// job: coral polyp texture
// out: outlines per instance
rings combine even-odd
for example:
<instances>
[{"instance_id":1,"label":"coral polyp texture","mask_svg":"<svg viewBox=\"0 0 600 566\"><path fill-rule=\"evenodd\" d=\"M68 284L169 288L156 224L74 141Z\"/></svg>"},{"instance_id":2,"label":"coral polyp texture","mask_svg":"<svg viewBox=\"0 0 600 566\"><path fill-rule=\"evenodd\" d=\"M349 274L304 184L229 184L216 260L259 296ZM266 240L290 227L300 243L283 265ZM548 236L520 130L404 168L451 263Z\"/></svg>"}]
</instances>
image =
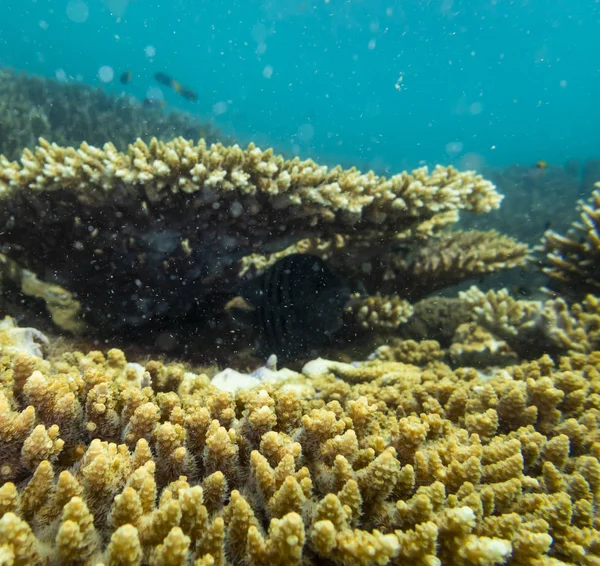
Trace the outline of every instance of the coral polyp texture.
<instances>
[{"instance_id":1,"label":"coral polyp texture","mask_svg":"<svg viewBox=\"0 0 600 566\"><path fill-rule=\"evenodd\" d=\"M595 183L596 188L587 202L580 202L578 208L580 215L580 219L574 223L568 234L564 236L553 231L546 231L543 240L543 248L546 253L544 272L551 277L548 287L551 292L559 295L570 301L583 299L587 294L600 294L600 183Z\"/></svg>"},{"instance_id":2,"label":"coral polyp texture","mask_svg":"<svg viewBox=\"0 0 600 566\"><path fill-rule=\"evenodd\" d=\"M467 368L453 370L439 361L439 350L428 344L419 349L423 368L397 361L393 357L349 364L319 359L308 363L301 373L285 372L285 378L232 394L215 388L208 377L177 365L129 363L121 351L51 354L52 346L37 330L19 328L8 318L0 326L0 453L0 553L5 564L156 565L393 565L598 564L600 554L597 511L600 480L598 433L600 406L600 355L579 353L554 362L547 356L484 375Z\"/></svg>"},{"instance_id":3,"label":"coral polyp texture","mask_svg":"<svg viewBox=\"0 0 600 566\"><path fill-rule=\"evenodd\" d=\"M408 234L422 239L435 232L434 226L447 226L462 209L483 214L499 206L501 199L494 186L476 174L439 166L431 172L424 168L386 178L352 169L328 168L309 160L287 159L251 145L246 148L178 139L165 143L153 139L148 145L138 139L124 154L109 143L98 149L84 142L79 148L58 146L42 140L34 150L26 149L17 163L0 156L0 221L4 253L37 275L74 293L88 319L105 328L121 328L166 318L179 320L201 306L210 292L230 290L248 267L243 261L248 255L275 253L305 238L331 239L350 234L357 265L360 250L377 250L377 242L385 242L385 250ZM505 268L509 259L504 252L492 256ZM449 252L448 267L454 265L456 252ZM525 247L513 259L526 256Z\"/></svg>"}]
</instances>

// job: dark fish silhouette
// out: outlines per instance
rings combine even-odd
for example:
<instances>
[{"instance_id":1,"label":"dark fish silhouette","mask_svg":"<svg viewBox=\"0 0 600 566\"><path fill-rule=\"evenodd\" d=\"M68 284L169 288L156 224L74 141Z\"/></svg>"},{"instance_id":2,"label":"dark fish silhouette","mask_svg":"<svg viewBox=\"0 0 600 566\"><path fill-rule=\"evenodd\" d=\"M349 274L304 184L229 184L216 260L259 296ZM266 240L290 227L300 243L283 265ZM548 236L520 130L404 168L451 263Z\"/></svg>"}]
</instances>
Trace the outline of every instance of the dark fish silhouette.
<instances>
[{"instance_id":1,"label":"dark fish silhouette","mask_svg":"<svg viewBox=\"0 0 600 566\"><path fill-rule=\"evenodd\" d=\"M345 306L351 295L350 288L343 279L331 271L322 259L318 257L305 254L292 254L281 259L259 276L245 284L239 290L239 294L251 308L247 310L236 308L230 310L230 314L238 321L252 326L260 335L257 350L258 354L267 356L273 353L283 359L288 359L329 343L332 336L342 325L341 315Z\"/></svg>"},{"instance_id":2,"label":"dark fish silhouette","mask_svg":"<svg viewBox=\"0 0 600 566\"><path fill-rule=\"evenodd\" d=\"M168 87L173 88L174 91L187 100L192 101L196 101L198 97L196 93L192 90L185 87L165 73L157 72L154 76L155 80L160 84Z\"/></svg>"},{"instance_id":3,"label":"dark fish silhouette","mask_svg":"<svg viewBox=\"0 0 600 566\"><path fill-rule=\"evenodd\" d=\"M170 76L166 74L161 72L157 72L154 76L155 80L161 85L171 87L172 80Z\"/></svg>"}]
</instances>

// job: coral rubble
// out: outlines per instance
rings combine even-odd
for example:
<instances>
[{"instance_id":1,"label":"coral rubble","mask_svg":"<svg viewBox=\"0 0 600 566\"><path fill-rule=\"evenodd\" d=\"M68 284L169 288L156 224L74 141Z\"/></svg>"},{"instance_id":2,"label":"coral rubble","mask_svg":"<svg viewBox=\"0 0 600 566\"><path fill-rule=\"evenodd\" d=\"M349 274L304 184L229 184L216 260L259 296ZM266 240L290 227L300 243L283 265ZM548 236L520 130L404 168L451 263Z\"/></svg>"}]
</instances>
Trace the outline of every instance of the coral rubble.
<instances>
[{"instance_id":1,"label":"coral rubble","mask_svg":"<svg viewBox=\"0 0 600 566\"><path fill-rule=\"evenodd\" d=\"M600 477L598 445L600 362L597 352L574 354L555 363L547 356L486 375L465 367L454 371L440 362L434 348L426 347L433 359L424 369L389 358L349 364L316 359L304 371L231 393L215 389L208 377L175 365L128 363L122 351L67 353L55 357L31 346L40 337L24 328L26 339L8 319L0 329L0 449L2 453L0 496L0 553L5 564L252 565L324 564L371 565L453 565L598 564L600 553L597 512Z\"/></svg>"}]
</instances>

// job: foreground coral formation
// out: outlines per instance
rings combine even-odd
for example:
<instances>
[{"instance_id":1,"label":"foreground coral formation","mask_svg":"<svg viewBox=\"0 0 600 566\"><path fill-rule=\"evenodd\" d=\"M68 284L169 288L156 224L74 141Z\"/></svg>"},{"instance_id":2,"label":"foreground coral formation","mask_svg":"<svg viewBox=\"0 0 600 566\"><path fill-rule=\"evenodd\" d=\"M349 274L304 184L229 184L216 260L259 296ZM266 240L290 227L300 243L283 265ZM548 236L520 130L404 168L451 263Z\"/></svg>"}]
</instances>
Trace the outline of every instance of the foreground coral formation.
<instances>
[{"instance_id":1,"label":"foreground coral formation","mask_svg":"<svg viewBox=\"0 0 600 566\"><path fill-rule=\"evenodd\" d=\"M388 359L354 364L314 360L299 374L232 395L215 389L208 377L175 365L128 363L120 350L39 357L49 346L37 332L18 328L7 318L0 330L0 448L2 455L0 498L0 553L5 564L208 565L369 564L462 565L597 564L600 559L597 510L600 479L598 428L600 409L600 358L596 352L552 360L547 356L486 375L467 368L453 370L437 360L436 348L415 346L424 368Z\"/></svg>"},{"instance_id":2,"label":"foreground coral formation","mask_svg":"<svg viewBox=\"0 0 600 566\"><path fill-rule=\"evenodd\" d=\"M130 97L109 95L102 91L80 83L62 83L56 80L19 73L11 69L0 67L0 153L11 159L17 159L26 147L34 148L39 137L46 137L62 145L78 145L84 141L98 146L110 141L122 150L139 137L148 139L153 136L167 140L179 134L193 139L206 138L212 141L223 138L206 123L201 122L189 115L176 111L164 112L157 108L146 108Z\"/></svg>"}]
</instances>

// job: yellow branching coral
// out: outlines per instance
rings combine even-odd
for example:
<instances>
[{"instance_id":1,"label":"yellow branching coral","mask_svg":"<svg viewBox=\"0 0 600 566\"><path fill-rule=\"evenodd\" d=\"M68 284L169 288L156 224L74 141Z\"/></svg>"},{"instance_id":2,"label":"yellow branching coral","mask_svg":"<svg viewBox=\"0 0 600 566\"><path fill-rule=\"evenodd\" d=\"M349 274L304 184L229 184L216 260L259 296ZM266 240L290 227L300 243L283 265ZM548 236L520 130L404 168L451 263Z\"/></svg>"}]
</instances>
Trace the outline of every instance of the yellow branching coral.
<instances>
[{"instance_id":1,"label":"yellow branching coral","mask_svg":"<svg viewBox=\"0 0 600 566\"><path fill-rule=\"evenodd\" d=\"M385 269L385 280L389 282L383 288L388 292L394 290L413 300L420 299L425 295L443 287L447 287L476 276L524 265L528 259L529 250L528 246L495 231L482 232L473 230L466 232L460 231L448 232L437 238L432 238L409 254L393 252L382 258L381 262Z\"/></svg>"},{"instance_id":2,"label":"yellow branching coral","mask_svg":"<svg viewBox=\"0 0 600 566\"><path fill-rule=\"evenodd\" d=\"M378 294L364 299L358 299L352 300L346 309L345 315L348 320L348 324L353 324L364 330L393 330L410 318L413 312L411 305L406 301L396 296L384 296Z\"/></svg>"},{"instance_id":3,"label":"yellow branching coral","mask_svg":"<svg viewBox=\"0 0 600 566\"><path fill-rule=\"evenodd\" d=\"M600 278L598 274L598 267L600 252L600 183L596 183L596 189L587 202L579 201L578 208L580 219L573 226L568 235L564 236L550 230L546 232L542 241L543 248L546 253L544 272L552 278L549 288L552 293L563 296L570 301L581 301L587 294L598 294L600 290Z\"/></svg>"},{"instance_id":4,"label":"yellow branching coral","mask_svg":"<svg viewBox=\"0 0 600 566\"><path fill-rule=\"evenodd\" d=\"M362 174L356 170L328 169L311 161L285 160L269 151L263 152L251 144L246 151L236 146L228 147L217 144L208 147L202 139L197 145L180 138L166 144L154 139L148 147L140 140L129 147L128 153L119 153L110 142L101 149L83 143L79 149L51 144L42 139L34 151L24 150L20 165L2 158L1 187L5 193L24 188L34 192L46 192L60 189L80 192L80 197L92 204L101 205L107 194L122 198L132 192L153 202L165 199L173 192L194 193L205 190L204 200L207 204L218 196L232 195L242 199L263 194L278 208L303 206L305 214L310 211L326 222L337 220L340 226L361 221L377 225L388 224L397 219L420 215L427 210L435 213L463 207L478 212L485 212L497 207L501 199L492 184L471 172L461 173L451 168L437 167L430 175L426 168L415 170L412 174L402 173L387 180L372 173ZM231 218L239 217L234 208L227 211Z\"/></svg>"},{"instance_id":5,"label":"yellow branching coral","mask_svg":"<svg viewBox=\"0 0 600 566\"><path fill-rule=\"evenodd\" d=\"M106 329L148 324L155 318L184 316L209 295L233 286L247 269L243 258L264 250L276 252L305 237L340 240L338 235L352 233L349 250L364 252L384 235L392 246L404 233L411 234L425 222L465 209L482 214L498 207L501 199L494 186L473 172L460 172L451 167L423 168L386 178L352 169L329 168L310 161L288 160L250 144L246 149L218 144L195 143L179 138L166 143L153 139L148 145L138 139L124 154L109 143L98 149L84 142L79 148L58 146L41 139L37 148L24 150L19 163L0 156L0 224L3 228L3 249L7 256L38 274L53 272L53 278L77 297L84 318ZM66 297L51 306L63 325L77 330L76 303ZM53 222L39 221L51 217Z\"/></svg>"},{"instance_id":6,"label":"yellow branching coral","mask_svg":"<svg viewBox=\"0 0 600 566\"><path fill-rule=\"evenodd\" d=\"M469 291L460 294L461 298L473 309L473 316L478 323L491 331L494 335L503 340L516 352L525 357L540 355L545 351L553 353L582 352L588 353L597 349L600 338L600 301L590 294L581 302L570 306L561 298L543 302L535 301L515 300L506 290L482 292L473 286Z\"/></svg>"},{"instance_id":7,"label":"yellow branching coral","mask_svg":"<svg viewBox=\"0 0 600 566\"><path fill-rule=\"evenodd\" d=\"M267 255L252 254L240 260L240 276L247 277L251 274L261 273L281 258L294 253L303 253L319 256L344 275L362 282L371 296L352 306L350 310L355 313L358 326L398 327L393 321L406 322L410 313L407 300L416 301L441 288L454 285L466 279L524 265L529 259L529 248L524 244L494 231L485 232L473 231L450 231L423 233L414 226L404 230L399 229L393 236L382 236L374 243L373 238L359 235L336 235L328 239L315 238L301 240L282 251ZM369 317L376 312L385 315L381 319L387 321L382 324L373 320L370 324ZM397 314L390 317L392 311Z\"/></svg>"},{"instance_id":8,"label":"yellow branching coral","mask_svg":"<svg viewBox=\"0 0 600 566\"><path fill-rule=\"evenodd\" d=\"M8 348L0 365L0 451L7 455L0 487L0 557L9 564L171 565L254 566L310 565L330 561L359 566L415 564L420 566L449 565L595 564L600 558L597 511L600 491L598 435L600 428L600 355L577 351L555 363L549 356L483 374L470 367L453 370L441 362L432 343L414 355L425 367L403 363L408 354L393 344L372 360L350 364L314 359L299 375L233 395L216 390L206 376L149 361L140 370L151 378L139 378L121 351L70 353L44 360ZM310 380L311 396L298 395L300 380ZM506 315L507 328L523 319ZM68 393L75 411L60 402Z\"/></svg>"}]
</instances>

